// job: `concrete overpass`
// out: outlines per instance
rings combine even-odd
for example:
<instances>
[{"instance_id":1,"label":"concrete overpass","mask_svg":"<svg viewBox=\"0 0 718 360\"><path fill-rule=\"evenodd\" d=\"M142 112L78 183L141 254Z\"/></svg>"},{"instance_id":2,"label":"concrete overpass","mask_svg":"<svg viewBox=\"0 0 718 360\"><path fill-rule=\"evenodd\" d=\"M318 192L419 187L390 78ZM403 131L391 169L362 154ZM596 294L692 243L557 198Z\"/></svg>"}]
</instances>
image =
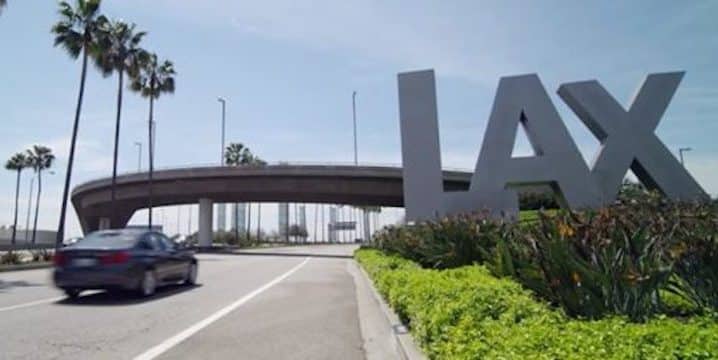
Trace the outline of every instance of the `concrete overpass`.
<instances>
[{"instance_id":1,"label":"concrete overpass","mask_svg":"<svg viewBox=\"0 0 718 360\"><path fill-rule=\"evenodd\" d=\"M269 165L265 166L219 167L194 167L160 170L153 172L153 206L199 204L199 224L200 244L211 237L213 203L256 202L302 202L373 206L384 206L403 207L402 167L394 166L294 165ZM121 175L117 178L116 201L113 209L111 203L111 178L98 179L77 186L72 192L72 201L85 233L104 227L118 228L126 226L135 211L149 207L148 172ZM444 187L446 191L467 190L472 174L468 172L444 171Z\"/></svg>"}]
</instances>

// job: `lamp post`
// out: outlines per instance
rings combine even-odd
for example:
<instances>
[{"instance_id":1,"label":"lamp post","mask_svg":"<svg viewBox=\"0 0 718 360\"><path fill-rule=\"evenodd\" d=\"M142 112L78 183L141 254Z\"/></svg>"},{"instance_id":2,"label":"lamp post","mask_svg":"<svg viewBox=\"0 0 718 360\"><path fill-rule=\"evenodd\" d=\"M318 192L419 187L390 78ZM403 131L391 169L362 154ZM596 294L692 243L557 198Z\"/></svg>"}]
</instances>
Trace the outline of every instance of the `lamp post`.
<instances>
[{"instance_id":1,"label":"lamp post","mask_svg":"<svg viewBox=\"0 0 718 360\"><path fill-rule=\"evenodd\" d=\"M679 149L679 154L681 165L685 166L684 161L684 157L683 153L686 152L694 150L690 147L682 147L680 148Z\"/></svg>"},{"instance_id":2,"label":"lamp post","mask_svg":"<svg viewBox=\"0 0 718 360\"><path fill-rule=\"evenodd\" d=\"M193 211L192 209L192 205L188 205L188 219L187 232L187 236L189 236L191 235L192 225L192 215Z\"/></svg>"},{"instance_id":3,"label":"lamp post","mask_svg":"<svg viewBox=\"0 0 718 360\"><path fill-rule=\"evenodd\" d=\"M224 154L225 150L225 133L226 111L226 100L219 96L217 100L221 103L221 142L220 163L221 167L225 165L225 158ZM217 204L217 227L219 231L224 231L224 224L226 220L225 213L225 204Z\"/></svg>"},{"instance_id":4,"label":"lamp post","mask_svg":"<svg viewBox=\"0 0 718 360\"><path fill-rule=\"evenodd\" d=\"M357 92L353 90L352 97L352 103L353 119L353 123L354 145L354 161L356 167L358 164L358 155L357 134L356 112L356 98Z\"/></svg>"},{"instance_id":5,"label":"lamp post","mask_svg":"<svg viewBox=\"0 0 718 360\"><path fill-rule=\"evenodd\" d=\"M225 148L225 131L226 109L226 101L223 97L218 97L218 100L221 104L222 111L221 124L221 151L220 164L223 165L225 164L225 158L224 154Z\"/></svg>"},{"instance_id":6,"label":"lamp post","mask_svg":"<svg viewBox=\"0 0 718 360\"><path fill-rule=\"evenodd\" d=\"M142 142L137 141L133 143L135 144L134 145L138 147L138 172L141 172L142 156Z\"/></svg>"}]
</instances>

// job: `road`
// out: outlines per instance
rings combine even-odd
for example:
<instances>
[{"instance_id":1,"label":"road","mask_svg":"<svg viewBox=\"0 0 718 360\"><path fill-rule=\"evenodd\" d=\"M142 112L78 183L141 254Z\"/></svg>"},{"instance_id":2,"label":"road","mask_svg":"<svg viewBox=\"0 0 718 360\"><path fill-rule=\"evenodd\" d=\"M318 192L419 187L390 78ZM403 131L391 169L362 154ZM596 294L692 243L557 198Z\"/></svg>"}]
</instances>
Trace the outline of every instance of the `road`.
<instances>
[{"instance_id":1,"label":"road","mask_svg":"<svg viewBox=\"0 0 718 360\"><path fill-rule=\"evenodd\" d=\"M149 299L113 295L103 292L89 292L76 301L70 301L51 285L49 269L0 273L0 358L7 359L364 359L353 278L348 271L349 257L355 248L352 244L277 248L249 251L238 254L199 254L200 273L197 287L174 286L163 289Z\"/></svg>"}]
</instances>

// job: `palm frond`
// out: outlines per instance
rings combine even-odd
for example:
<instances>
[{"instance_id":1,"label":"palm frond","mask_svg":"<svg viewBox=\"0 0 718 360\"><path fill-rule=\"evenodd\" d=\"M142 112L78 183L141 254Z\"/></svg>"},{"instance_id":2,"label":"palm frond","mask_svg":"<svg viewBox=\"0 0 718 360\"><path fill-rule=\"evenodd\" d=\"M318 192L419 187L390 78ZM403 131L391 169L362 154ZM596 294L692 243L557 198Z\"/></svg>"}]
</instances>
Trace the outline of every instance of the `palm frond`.
<instances>
[{"instance_id":1,"label":"palm frond","mask_svg":"<svg viewBox=\"0 0 718 360\"><path fill-rule=\"evenodd\" d=\"M140 53L140 58L137 78L130 87L134 91L140 92L143 97L151 97L155 99L159 98L164 93L172 94L175 90L175 82L174 75L176 74L172 62L168 61L159 62L156 54L150 53Z\"/></svg>"},{"instance_id":2,"label":"palm frond","mask_svg":"<svg viewBox=\"0 0 718 360\"><path fill-rule=\"evenodd\" d=\"M54 36L54 46L64 48L72 58L77 58L82 53L83 49L88 50L94 46L93 43L98 40L98 26L101 22L102 17L97 17L99 9L100 0L77 0L75 9L66 1L61 1L58 5L58 13L60 17L59 21L52 26L51 32Z\"/></svg>"},{"instance_id":3,"label":"palm frond","mask_svg":"<svg viewBox=\"0 0 718 360\"><path fill-rule=\"evenodd\" d=\"M27 150L27 164L31 167L37 171L47 169L51 167L55 159L55 157L51 149L45 146L39 145L34 145L32 148Z\"/></svg>"},{"instance_id":4,"label":"palm frond","mask_svg":"<svg viewBox=\"0 0 718 360\"><path fill-rule=\"evenodd\" d=\"M16 153L6 162L5 167L8 170L19 171L29 166L27 156L23 153Z\"/></svg>"}]
</instances>

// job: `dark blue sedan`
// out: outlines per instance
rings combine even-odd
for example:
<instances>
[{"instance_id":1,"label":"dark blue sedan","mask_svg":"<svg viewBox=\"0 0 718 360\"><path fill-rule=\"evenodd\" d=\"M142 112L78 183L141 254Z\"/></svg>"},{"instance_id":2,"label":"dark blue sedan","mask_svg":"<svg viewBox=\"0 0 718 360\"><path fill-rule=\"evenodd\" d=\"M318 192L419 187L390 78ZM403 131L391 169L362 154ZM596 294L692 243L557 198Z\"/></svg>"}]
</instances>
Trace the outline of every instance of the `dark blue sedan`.
<instances>
[{"instance_id":1,"label":"dark blue sedan","mask_svg":"<svg viewBox=\"0 0 718 360\"><path fill-rule=\"evenodd\" d=\"M84 290L94 289L115 290L132 290L143 296L150 296L154 294L157 286L182 282L188 285L195 284L198 272L198 264L193 252L182 248L162 233L150 230L121 229L98 231L90 234L80 241L57 252L54 259L55 267L53 277L55 285L66 293L69 298L76 298Z\"/></svg>"}]
</instances>

